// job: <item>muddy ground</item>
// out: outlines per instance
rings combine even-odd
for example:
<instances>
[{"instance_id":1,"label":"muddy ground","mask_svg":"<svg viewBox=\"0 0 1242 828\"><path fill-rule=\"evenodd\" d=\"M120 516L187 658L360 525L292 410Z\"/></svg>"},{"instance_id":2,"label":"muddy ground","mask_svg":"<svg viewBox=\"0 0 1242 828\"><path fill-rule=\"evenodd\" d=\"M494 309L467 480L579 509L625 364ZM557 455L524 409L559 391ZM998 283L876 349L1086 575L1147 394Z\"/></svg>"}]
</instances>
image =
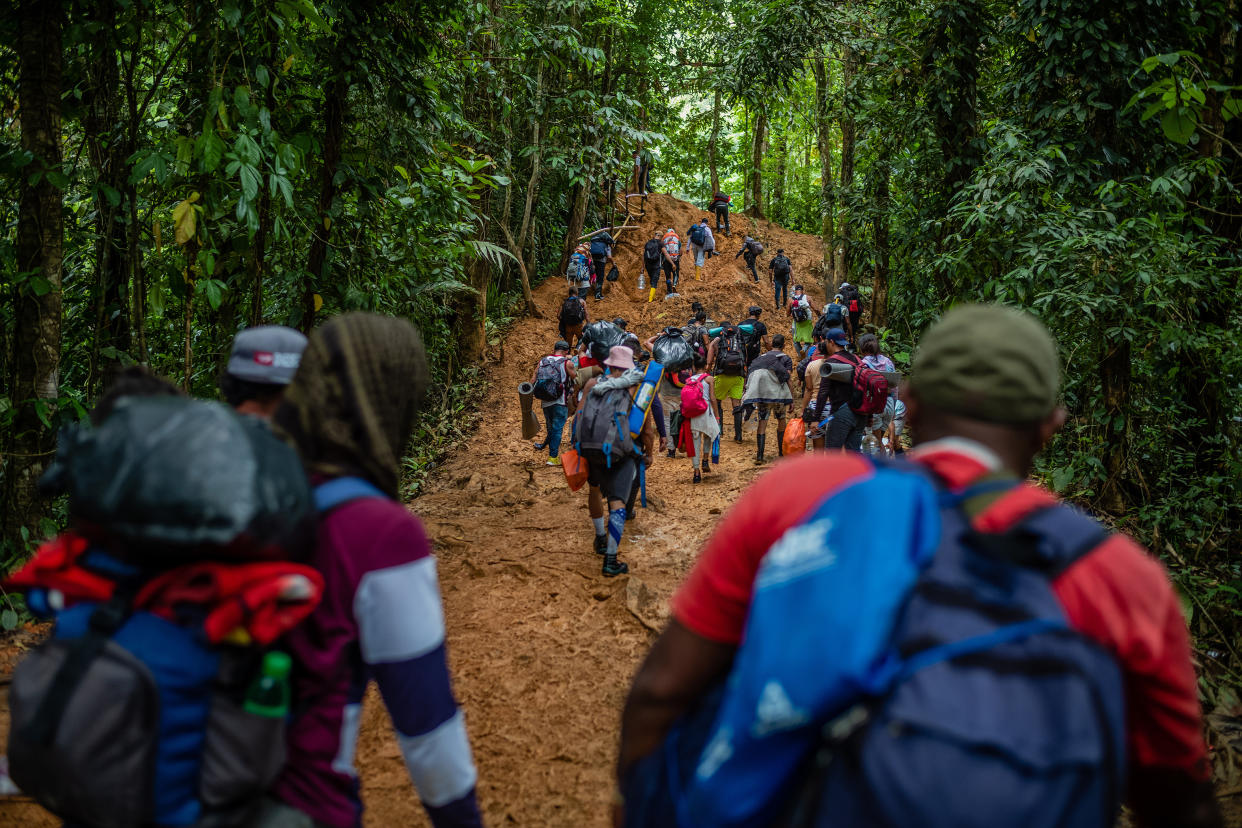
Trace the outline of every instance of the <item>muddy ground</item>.
<instances>
[{"instance_id":1,"label":"muddy ground","mask_svg":"<svg viewBox=\"0 0 1242 828\"><path fill-rule=\"evenodd\" d=\"M521 438L517 388L557 338L555 317L566 287L554 278L534 292L543 319L521 318L490 357L487 392L476 437L450 454L411 507L426 523L438 556L448 629L448 645L457 694L463 706L479 772L479 796L488 826L604 826L607 821L620 710L630 677L667 615L666 603L720 514L763 469L753 464L755 423L746 425L744 446L723 440L721 466L700 485L692 485L689 459L658 457L648 477L650 506L628 525L620 554L632 568L629 576L605 580L594 552L584 492L570 494L560 469L543 465L546 457ZM592 319L623 316L642 338L688 318L691 300L703 301L713 319L741 318L750 303L761 305L772 333L789 329L785 317L774 314L769 283L754 284L735 254L748 231L767 246L760 269L781 246L794 262L795 281L804 279L816 305L823 306L823 292L813 274L821 256L820 240L734 215L732 237L718 236L719 256L708 261L702 282L695 282L692 266L683 267L680 298L650 302L636 291L642 245L653 230L673 226L682 235L691 221L709 214L669 196L650 196L643 230L622 233L615 255L624 278L601 302L587 300ZM357 752L368 826L428 825L407 777L385 710L373 692L366 709ZM51 826L58 823L27 799L0 799L0 825ZM16 653L33 639L29 636L0 654L0 676L9 674ZM0 706L0 739L7 728L7 710ZM1236 797L1228 807L1242 825Z\"/></svg>"}]
</instances>

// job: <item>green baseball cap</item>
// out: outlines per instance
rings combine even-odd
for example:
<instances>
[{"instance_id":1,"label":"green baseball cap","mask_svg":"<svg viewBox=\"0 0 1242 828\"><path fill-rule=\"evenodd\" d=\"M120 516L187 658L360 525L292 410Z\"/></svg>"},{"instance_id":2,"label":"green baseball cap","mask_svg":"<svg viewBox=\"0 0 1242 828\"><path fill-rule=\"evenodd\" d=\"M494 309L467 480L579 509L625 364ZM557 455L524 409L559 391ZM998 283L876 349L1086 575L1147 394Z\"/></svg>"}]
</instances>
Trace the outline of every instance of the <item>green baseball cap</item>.
<instances>
[{"instance_id":1,"label":"green baseball cap","mask_svg":"<svg viewBox=\"0 0 1242 828\"><path fill-rule=\"evenodd\" d=\"M911 366L910 387L923 402L950 413L979 420L1005 424L1026 424L1041 421L1056 408L1060 387L1060 364L1055 342L1043 324L1030 314L996 304L966 304L951 309L923 335Z\"/></svg>"}]
</instances>

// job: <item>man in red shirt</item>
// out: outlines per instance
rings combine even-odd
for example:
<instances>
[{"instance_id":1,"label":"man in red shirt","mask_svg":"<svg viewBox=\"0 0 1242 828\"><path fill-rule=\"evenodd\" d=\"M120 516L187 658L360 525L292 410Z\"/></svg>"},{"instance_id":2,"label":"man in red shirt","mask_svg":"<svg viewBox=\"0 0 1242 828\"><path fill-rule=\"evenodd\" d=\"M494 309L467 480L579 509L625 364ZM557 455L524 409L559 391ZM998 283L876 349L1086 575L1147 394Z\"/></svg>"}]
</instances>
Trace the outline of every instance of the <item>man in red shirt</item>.
<instances>
[{"instance_id":1,"label":"man in red shirt","mask_svg":"<svg viewBox=\"0 0 1242 828\"><path fill-rule=\"evenodd\" d=\"M1018 481L1013 488L983 487L962 505L978 532L1002 533L1035 510L1056 503L1051 493L1025 482L1036 454L1064 423L1065 411L1058 406L1059 366L1055 346L1046 330L1030 316L996 306L975 305L954 309L925 334L911 373L906 412L917 446L908 456L932 471L950 491L960 492L983 481ZM1070 625L1115 656L1125 684L1128 802L1142 826L1218 826L1221 820L1212 792L1188 634L1176 595L1162 566L1128 537L1114 533L1055 578L1051 585ZM870 472L870 462L858 454L810 454L778 465L747 492L723 518L672 603L673 618L636 674L623 715L617 777L624 779L637 760L655 751L676 719L691 709L727 675L743 634L758 566L769 549L826 497ZM909 814L909 824L921 823L918 814Z\"/></svg>"}]
</instances>

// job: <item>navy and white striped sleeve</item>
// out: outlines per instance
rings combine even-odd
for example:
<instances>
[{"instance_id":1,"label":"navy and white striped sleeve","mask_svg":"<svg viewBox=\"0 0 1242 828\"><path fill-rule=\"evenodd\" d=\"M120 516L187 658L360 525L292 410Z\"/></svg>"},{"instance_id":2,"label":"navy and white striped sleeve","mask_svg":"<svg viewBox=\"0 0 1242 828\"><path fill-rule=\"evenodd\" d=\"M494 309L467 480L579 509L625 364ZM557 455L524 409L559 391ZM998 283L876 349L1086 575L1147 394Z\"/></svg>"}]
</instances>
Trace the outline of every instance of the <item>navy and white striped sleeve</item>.
<instances>
[{"instance_id":1,"label":"navy and white striped sleeve","mask_svg":"<svg viewBox=\"0 0 1242 828\"><path fill-rule=\"evenodd\" d=\"M434 557L426 556L414 561L365 573L358 585L353 604L362 656L378 685L395 728L407 769L435 828L482 825L475 796L476 774L462 714L452 693L446 656L444 621Z\"/></svg>"}]
</instances>

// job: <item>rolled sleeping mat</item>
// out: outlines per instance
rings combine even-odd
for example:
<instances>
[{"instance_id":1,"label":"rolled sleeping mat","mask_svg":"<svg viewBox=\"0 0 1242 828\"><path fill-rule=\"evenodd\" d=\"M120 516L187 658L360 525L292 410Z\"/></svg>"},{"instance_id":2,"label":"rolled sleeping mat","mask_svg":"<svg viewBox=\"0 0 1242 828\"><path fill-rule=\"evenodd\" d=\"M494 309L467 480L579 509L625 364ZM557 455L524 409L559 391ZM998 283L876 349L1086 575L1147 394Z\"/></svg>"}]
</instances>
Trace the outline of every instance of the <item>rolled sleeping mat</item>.
<instances>
[{"instance_id":1,"label":"rolled sleeping mat","mask_svg":"<svg viewBox=\"0 0 1242 828\"><path fill-rule=\"evenodd\" d=\"M821 378L826 378L832 381L846 383L852 382L854 370L853 366L839 362L826 360L821 366L820 371ZM899 387L902 376L899 372L880 372L884 375L890 389L895 389Z\"/></svg>"},{"instance_id":2,"label":"rolled sleeping mat","mask_svg":"<svg viewBox=\"0 0 1242 828\"><path fill-rule=\"evenodd\" d=\"M521 408L521 422L522 438L526 440L533 439L538 433L540 428L538 418L533 409L533 384L529 382L522 382L518 389Z\"/></svg>"}]
</instances>

